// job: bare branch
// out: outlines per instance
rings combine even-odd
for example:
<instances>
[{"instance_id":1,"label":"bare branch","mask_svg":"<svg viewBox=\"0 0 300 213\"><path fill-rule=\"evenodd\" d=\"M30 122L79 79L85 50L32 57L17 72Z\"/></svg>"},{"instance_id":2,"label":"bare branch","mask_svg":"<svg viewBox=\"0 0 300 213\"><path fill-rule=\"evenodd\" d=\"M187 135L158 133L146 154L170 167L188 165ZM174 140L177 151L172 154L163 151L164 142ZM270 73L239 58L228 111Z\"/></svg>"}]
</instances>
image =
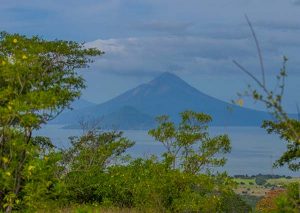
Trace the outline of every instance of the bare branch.
<instances>
[{"instance_id":1,"label":"bare branch","mask_svg":"<svg viewBox=\"0 0 300 213\"><path fill-rule=\"evenodd\" d=\"M260 82L253 74L240 64L236 61L235 60L231 61L239 68L253 79L260 87L264 89L265 88L263 84L263 83Z\"/></svg>"},{"instance_id":2,"label":"bare branch","mask_svg":"<svg viewBox=\"0 0 300 213\"><path fill-rule=\"evenodd\" d=\"M265 72L263 60L261 49L255 32L253 28L252 24L249 19L247 15L245 15L246 20L250 28L252 35L254 39L257 50L257 51L259 58L260 65L262 74L262 81L263 86L266 86L265 77Z\"/></svg>"}]
</instances>

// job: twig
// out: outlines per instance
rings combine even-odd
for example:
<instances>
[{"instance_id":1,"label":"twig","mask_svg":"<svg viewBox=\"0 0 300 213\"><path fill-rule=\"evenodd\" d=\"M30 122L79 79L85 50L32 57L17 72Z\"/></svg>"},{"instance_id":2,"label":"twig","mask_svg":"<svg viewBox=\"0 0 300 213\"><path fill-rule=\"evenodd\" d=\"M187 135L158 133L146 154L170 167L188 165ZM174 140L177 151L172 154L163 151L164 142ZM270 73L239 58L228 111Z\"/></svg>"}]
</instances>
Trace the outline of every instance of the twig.
<instances>
[{"instance_id":1,"label":"twig","mask_svg":"<svg viewBox=\"0 0 300 213\"><path fill-rule=\"evenodd\" d=\"M260 65L262 74L262 81L264 86L266 85L265 78L265 71L264 66L263 59L260 46L255 32L251 23L247 15L245 15L246 20L249 26L252 33L252 35L254 39L257 50L257 51L259 58Z\"/></svg>"}]
</instances>

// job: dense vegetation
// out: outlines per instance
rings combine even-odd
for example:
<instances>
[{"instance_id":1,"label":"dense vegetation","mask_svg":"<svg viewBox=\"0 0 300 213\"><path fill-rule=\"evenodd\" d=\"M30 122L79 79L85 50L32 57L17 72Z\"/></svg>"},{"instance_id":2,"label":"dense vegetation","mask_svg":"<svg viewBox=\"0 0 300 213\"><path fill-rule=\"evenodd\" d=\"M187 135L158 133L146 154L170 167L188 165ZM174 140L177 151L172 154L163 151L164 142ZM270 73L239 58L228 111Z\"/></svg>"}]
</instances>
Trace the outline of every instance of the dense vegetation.
<instances>
[{"instance_id":1,"label":"dense vegetation","mask_svg":"<svg viewBox=\"0 0 300 213\"><path fill-rule=\"evenodd\" d=\"M84 49L82 45L75 42L61 41L47 41L37 37L28 38L17 34L10 34L3 32L0 35L0 152L0 206L9 213L15 205L23 202L29 206L33 206L35 198L45 193L45 197L55 197L57 186L55 183L59 180L55 175L59 155L55 150L49 139L38 137L33 137L32 132L37 129L43 124L55 117L74 100L80 96L81 90L85 87L84 81L77 73L74 69L84 68L91 61L90 56L95 56L101 54L101 51L94 49ZM53 193L46 193L50 187ZM55 188L51 188L54 183Z\"/></svg>"},{"instance_id":2,"label":"dense vegetation","mask_svg":"<svg viewBox=\"0 0 300 213\"><path fill-rule=\"evenodd\" d=\"M88 205L115 208L125 208L137 211L164 212L249 212L252 208L233 190L237 185L235 181L225 173L215 172L214 168L222 166L226 163L225 154L231 151L229 136L225 135L210 137L208 133L208 125L212 118L206 114L189 111L181 112L181 122L177 125L166 116L159 116L157 127L149 131L150 135L166 148L162 156L153 156L134 159L125 154L127 149L134 146L134 142L127 139L119 131L102 132L96 129L87 129L82 136L70 138L71 147L65 150L59 150L54 146L49 138L32 136L32 132L55 117L73 101L80 96L81 89L85 87L84 81L75 70L86 67L93 56L102 55L101 51L94 49L85 49L83 44L65 41L46 41L37 37L29 38L16 34L1 33L0 42L0 211L10 212L14 211L29 212L73 206ZM280 199L275 201L274 208L293 210L300 206L296 189L297 185L291 185L288 190L280 195ZM264 211L264 200L258 209Z\"/></svg>"}]
</instances>

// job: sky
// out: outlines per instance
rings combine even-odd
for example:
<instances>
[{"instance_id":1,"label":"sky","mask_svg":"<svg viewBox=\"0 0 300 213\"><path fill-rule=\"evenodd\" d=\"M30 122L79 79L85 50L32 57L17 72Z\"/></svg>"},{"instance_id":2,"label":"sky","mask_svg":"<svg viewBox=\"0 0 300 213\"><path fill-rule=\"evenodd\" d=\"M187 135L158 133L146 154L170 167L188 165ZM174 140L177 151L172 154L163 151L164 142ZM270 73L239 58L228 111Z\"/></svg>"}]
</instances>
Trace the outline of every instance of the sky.
<instances>
[{"instance_id":1,"label":"sky","mask_svg":"<svg viewBox=\"0 0 300 213\"><path fill-rule=\"evenodd\" d=\"M177 75L199 90L212 96L228 102L237 98L236 93L246 90L246 85L253 82L233 64L231 60L236 60L248 69L256 76L260 77L259 63L254 41L244 16L247 14L254 28L261 46L266 72L267 86L273 86L276 73L280 70L284 54L289 58L287 68L288 72L287 87L285 97L285 106L287 111L296 112L296 103L300 103L299 89L300 85L300 0L148 0L34 0L0 0L0 30L28 35L38 35L46 39L61 39L85 42L87 47L96 47L106 52L104 56L97 57L89 69L79 72L85 77L88 87L83 93L83 98L96 103L102 103L125 91L148 81L166 71ZM262 109L260 105L254 105L251 100L245 100L245 106L253 108Z\"/></svg>"}]
</instances>

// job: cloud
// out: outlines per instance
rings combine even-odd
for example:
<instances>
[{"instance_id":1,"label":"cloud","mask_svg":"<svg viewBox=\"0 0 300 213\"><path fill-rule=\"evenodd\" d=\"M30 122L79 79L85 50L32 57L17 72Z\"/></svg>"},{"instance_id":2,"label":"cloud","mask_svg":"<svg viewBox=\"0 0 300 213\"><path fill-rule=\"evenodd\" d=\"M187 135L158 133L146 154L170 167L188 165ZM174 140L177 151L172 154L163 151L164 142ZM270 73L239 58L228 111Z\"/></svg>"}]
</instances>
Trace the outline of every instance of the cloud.
<instances>
[{"instance_id":1,"label":"cloud","mask_svg":"<svg viewBox=\"0 0 300 213\"><path fill-rule=\"evenodd\" d=\"M177 22L169 22L155 21L151 21L153 22L148 22L141 24L137 25L136 29L149 31L164 32L174 34L182 34L187 32L188 30L193 24L188 22L187 23Z\"/></svg>"},{"instance_id":2,"label":"cloud","mask_svg":"<svg viewBox=\"0 0 300 213\"><path fill-rule=\"evenodd\" d=\"M284 23L283 27L288 30L294 28L298 28L297 20L300 18L299 9L288 1L276 0L255 0L251 1L247 0L230 0L226 1L196 0L167 0L163 1L159 0L88 0L84 1L76 0L29 0L25 1L13 0L2 0L0 6L0 24L5 30L29 34L39 34L51 38L60 38L90 41L99 38L106 39L113 38L141 37L167 35L191 35L210 36L216 38L224 36L235 38L239 36L241 38L246 36L238 32L241 25L245 26L245 21L243 18L244 13L249 14L250 18L253 17L253 22L262 21L267 25L277 27L278 23ZM235 30L231 27L236 26ZM294 1L295 4L300 1Z\"/></svg>"},{"instance_id":3,"label":"cloud","mask_svg":"<svg viewBox=\"0 0 300 213\"><path fill-rule=\"evenodd\" d=\"M120 75L154 75L158 73L167 71L177 73L193 73L228 75L236 73L236 68L232 63L233 59L240 61L244 65L255 72L258 72L258 63L256 50L253 42L251 38L233 39L215 38L211 38L195 36L158 36L156 37L137 37L118 39L97 40L86 44L89 47L96 47L106 52L105 56L98 58L92 68L98 71L106 73L112 73ZM276 73L280 67L283 54L283 50L281 46L278 47L274 46L274 42L270 41L262 44L265 63L269 73ZM293 61L295 65L300 65L298 58ZM284 38L279 36L277 40L283 42ZM290 51L294 55L296 52Z\"/></svg>"},{"instance_id":4,"label":"cloud","mask_svg":"<svg viewBox=\"0 0 300 213\"><path fill-rule=\"evenodd\" d=\"M300 5L300 0L292 0L292 3L296 5Z\"/></svg>"}]
</instances>

